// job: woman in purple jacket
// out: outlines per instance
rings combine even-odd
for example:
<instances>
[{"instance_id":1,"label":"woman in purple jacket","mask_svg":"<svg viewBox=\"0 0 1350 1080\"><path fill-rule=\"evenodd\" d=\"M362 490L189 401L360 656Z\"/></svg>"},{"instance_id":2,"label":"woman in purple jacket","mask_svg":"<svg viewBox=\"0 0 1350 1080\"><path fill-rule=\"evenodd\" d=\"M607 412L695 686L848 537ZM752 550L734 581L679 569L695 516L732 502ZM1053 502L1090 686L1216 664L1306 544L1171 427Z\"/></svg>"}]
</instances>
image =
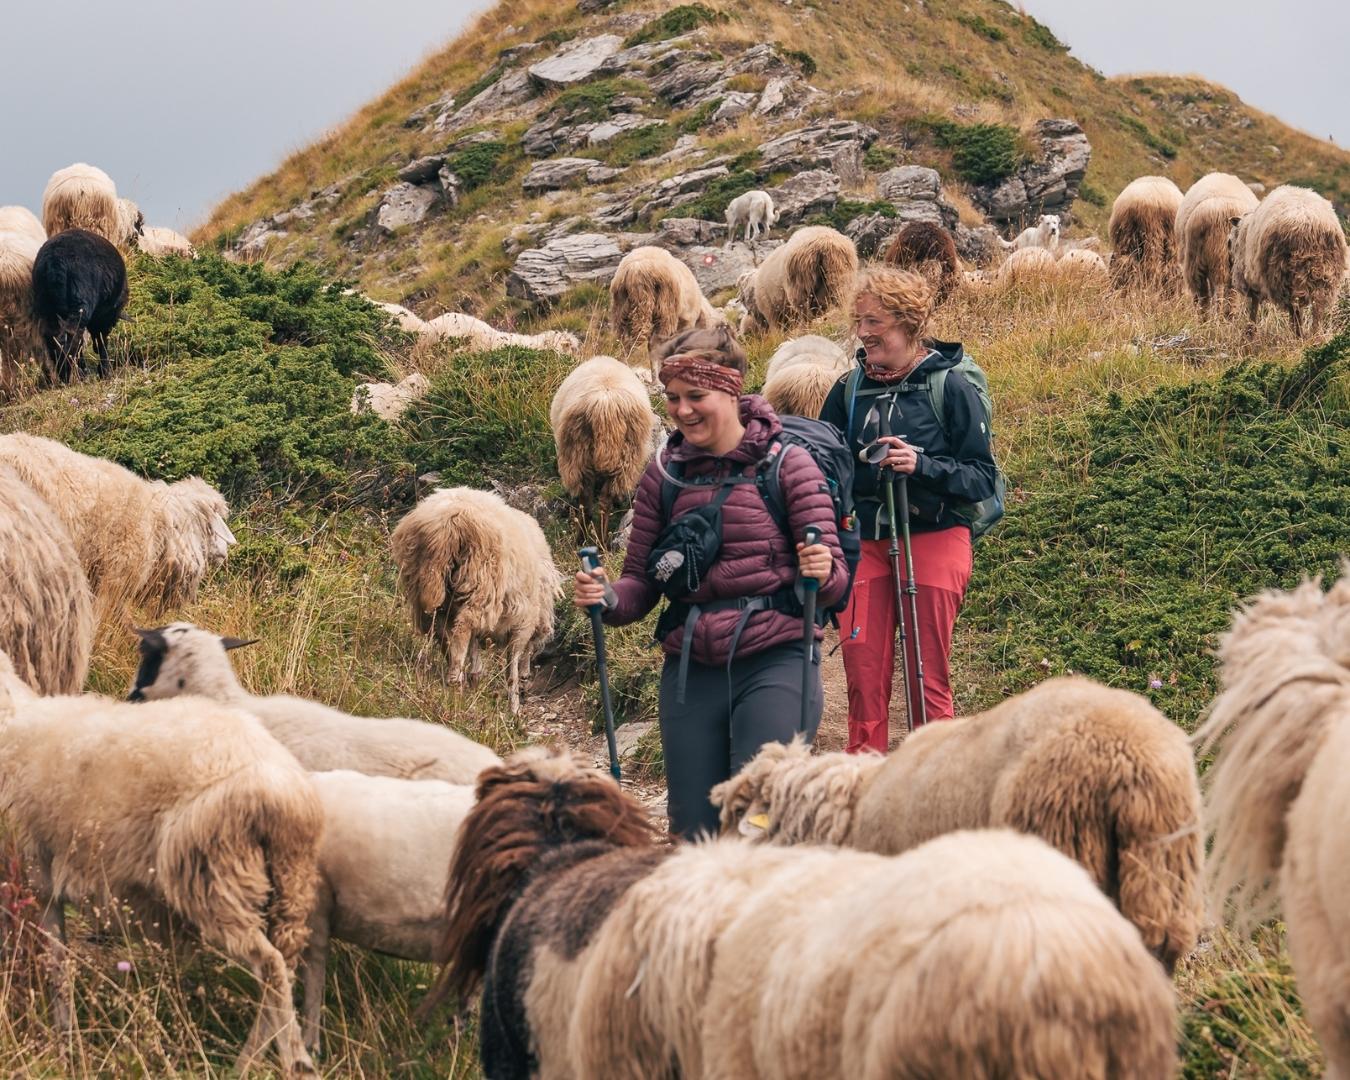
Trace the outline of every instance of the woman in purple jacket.
<instances>
[{"instance_id":1,"label":"woman in purple jacket","mask_svg":"<svg viewBox=\"0 0 1350 1080\"><path fill-rule=\"evenodd\" d=\"M635 498L633 526L622 573L606 601L605 576L577 573L573 600L579 608L606 603L605 621L616 626L642 619L658 602L663 592L646 568L653 544L668 523L721 497L721 545L716 559L691 593L668 606L656 629L666 655L661 679L659 713L672 833L687 838L718 831L717 812L708 799L711 788L739 770L766 742L789 742L799 732L804 651L802 613L793 593L799 576L817 579L822 610L841 598L847 585L847 569L838 541L833 508L821 471L806 450L778 442L782 424L762 396L742 394L746 357L726 330L688 332L671 341L660 370L668 412L677 429L662 454L646 470ZM782 453L780 479L790 535L784 532L752 478L768 458ZM806 738L813 739L822 708L818 644L812 651L814 674ZM662 485L674 482L676 493L667 518L662 512ZM820 542L806 547L799 541L808 525L820 529Z\"/></svg>"}]
</instances>

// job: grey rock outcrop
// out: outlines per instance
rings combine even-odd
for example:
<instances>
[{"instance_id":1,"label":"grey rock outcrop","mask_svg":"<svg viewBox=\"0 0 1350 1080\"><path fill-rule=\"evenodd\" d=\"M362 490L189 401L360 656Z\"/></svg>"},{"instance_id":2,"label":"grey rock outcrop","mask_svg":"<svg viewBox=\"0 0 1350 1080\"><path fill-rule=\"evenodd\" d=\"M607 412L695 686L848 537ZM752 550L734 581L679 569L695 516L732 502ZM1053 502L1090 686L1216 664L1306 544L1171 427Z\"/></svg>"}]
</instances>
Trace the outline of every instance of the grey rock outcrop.
<instances>
[{"instance_id":1,"label":"grey rock outcrop","mask_svg":"<svg viewBox=\"0 0 1350 1080\"><path fill-rule=\"evenodd\" d=\"M879 195L894 206L896 213L896 229L907 222L925 222L942 226L950 231L956 227L960 212L943 197L940 175L934 169L912 165L893 168L879 175L876 182Z\"/></svg>"},{"instance_id":2,"label":"grey rock outcrop","mask_svg":"<svg viewBox=\"0 0 1350 1080\"><path fill-rule=\"evenodd\" d=\"M744 91L729 91L723 95L718 107L714 110L711 121L714 125L728 123L749 112L756 105L757 99L755 93Z\"/></svg>"},{"instance_id":3,"label":"grey rock outcrop","mask_svg":"<svg viewBox=\"0 0 1350 1080\"><path fill-rule=\"evenodd\" d=\"M977 187L972 190L972 200L990 219L1005 223L1034 222L1041 213L1067 214L1076 198L1091 157L1091 147L1086 135L1075 121L1064 119L1046 119L1037 122L1032 133L1039 146L1036 159L1019 167L1014 174L998 184Z\"/></svg>"},{"instance_id":4,"label":"grey rock outcrop","mask_svg":"<svg viewBox=\"0 0 1350 1080\"><path fill-rule=\"evenodd\" d=\"M490 114L523 104L537 94L537 88L524 71L509 71L459 107L452 101L441 107L431 121L430 130L437 133L461 129L475 123L481 118Z\"/></svg>"},{"instance_id":5,"label":"grey rock outcrop","mask_svg":"<svg viewBox=\"0 0 1350 1080\"><path fill-rule=\"evenodd\" d=\"M559 158L536 163L522 180L522 189L528 193L536 193L564 188L583 180L591 184L604 183L622 174L624 170L607 167L597 160L588 158Z\"/></svg>"},{"instance_id":6,"label":"grey rock outcrop","mask_svg":"<svg viewBox=\"0 0 1350 1080\"><path fill-rule=\"evenodd\" d=\"M711 295L721 290L734 287L744 273L757 267L768 253L781 244L780 240L767 241L759 240L751 243L735 242L727 246L696 245L673 251L691 270L705 295Z\"/></svg>"},{"instance_id":7,"label":"grey rock outcrop","mask_svg":"<svg viewBox=\"0 0 1350 1080\"><path fill-rule=\"evenodd\" d=\"M403 182L390 187L383 195L375 215L375 224L386 233L392 233L399 229L422 221L441 197L441 193L434 188Z\"/></svg>"},{"instance_id":8,"label":"grey rock outcrop","mask_svg":"<svg viewBox=\"0 0 1350 1080\"><path fill-rule=\"evenodd\" d=\"M445 161L444 155L432 155L415 159L400 169L397 175L398 179L407 183L418 185L426 183L436 178Z\"/></svg>"},{"instance_id":9,"label":"grey rock outcrop","mask_svg":"<svg viewBox=\"0 0 1350 1080\"><path fill-rule=\"evenodd\" d=\"M903 223L895 217L878 212L856 216L848 222L843 231L854 243L860 258L870 258L884 250L892 236L901 228Z\"/></svg>"},{"instance_id":10,"label":"grey rock outcrop","mask_svg":"<svg viewBox=\"0 0 1350 1080\"><path fill-rule=\"evenodd\" d=\"M551 302L561 297L574 285L583 282L609 282L623 254L619 244L610 236L594 233L579 233L551 240L540 248L522 251L506 281L507 295L535 302Z\"/></svg>"},{"instance_id":11,"label":"grey rock outcrop","mask_svg":"<svg viewBox=\"0 0 1350 1080\"><path fill-rule=\"evenodd\" d=\"M998 230L993 226L987 225L971 228L959 224L953 234L958 254L963 260L978 267L992 266L998 259L1002 252Z\"/></svg>"},{"instance_id":12,"label":"grey rock outcrop","mask_svg":"<svg viewBox=\"0 0 1350 1080\"><path fill-rule=\"evenodd\" d=\"M761 144L758 148L760 155L759 171L763 174L786 168L796 172L816 168L828 169L847 183L858 183L863 177L863 153L878 136L877 130L855 121L836 121L823 122L790 132Z\"/></svg>"},{"instance_id":13,"label":"grey rock outcrop","mask_svg":"<svg viewBox=\"0 0 1350 1080\"><path fill-rule=\"evenodd\" d=\"M623 40L616 35L602 35L567 43L550 56L527 68L528 77L543 88L562 89L584 81L595 75L605 60L620 50Z\"/></svg>"},{"instance_id":14,"label":"grey rock outcrop","mask_svg":"<svg viewBox=\"0 0 1350 1080\"><path fill-rule=\"evenodd\" d=\"M658 243L662 246L671 247L687 247L714 244L725 232L725 227L717 223L695 218L666 217L657 224Z\"/></svg>"},{"instance_id":15,"label":"grey rock outcrop","mask_svg":"<svg viewBox=\"0 0 1350 1080\"><path fill-rule=\"evenodd\" d=\"M838 200L841 188L841 178L831 171L816 169L798 173L768 191L777 214L777 227L793 225L814 214L828 210L834 206Z\"/></svg>"},{"instance_id":16,"label":"grey rock outcrop","mask_svg":"<svg viewBox=\"0 0 1350 1080\"><path fill-rule=\"evenodd\" d=\"M713 161L701 168L667 178L652 187L630 189L603 200L598 200L591 217L600 224L617 227L636 221L640 214L659 209L675 208L698 198L711 181L730 175L726 164Z\"/></svg>"},{"instance_id":17,"label":"grey rock outcrop","mask_svg":"<svg viewBox=\"0 0 1350 1080\"><path fill-rule=\"evenodd\" d=\"M540 157L584 146L602 145L622 133L658 124L659 120L632 113L618 113L598 122L567 124L557 117L545 117L529 128L522 137L522 148L527 155Z\"/></svg>"}]
</instances>

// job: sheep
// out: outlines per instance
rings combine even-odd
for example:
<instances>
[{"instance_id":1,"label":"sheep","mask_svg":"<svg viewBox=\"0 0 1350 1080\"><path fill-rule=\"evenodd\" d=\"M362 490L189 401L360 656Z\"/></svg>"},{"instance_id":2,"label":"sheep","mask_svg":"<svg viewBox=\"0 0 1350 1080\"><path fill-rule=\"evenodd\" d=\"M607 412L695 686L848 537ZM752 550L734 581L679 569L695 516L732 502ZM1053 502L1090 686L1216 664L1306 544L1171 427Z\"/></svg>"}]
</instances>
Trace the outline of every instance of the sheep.
<instances>
[{"instance_id":1,"label":"sheep","mask_svg":"<svg viewBox=\"0 0 1350 1080\"><path fill-rule=\"evenodd\" d=\"M12 396L17 389L21 364L41 349L42 345L33 305L32 275L33 261L44 242L17 221L16 228L6 229L0 219L0 400Z\"/></svg>"},{"instance_id":2,"label":"sheep","mask_svg":"<svg viewBox=\"0 0 1350 1080\"><path fill-rule=\"evenodd\" d=\"M736 197L726 206L725 217L728 232L727 247L731 244L737 228L744 224L746 242L759 238L760 234L772 228L778 218L771 196L763 190L750 190Z\"/></svg>"},{"instance_id":3,"label":"sheep","mask_svg":"<svg viewBox=\"0 0 1350 1080\"><path fill-rule=\"evenodd\" d=\"M73 1012L63 904L88 899L104 903L127 900L135 910L165 912L193 927L202 940L251 970L262 990L258 1013L237 1063L244 1069L275 1039L286 1075L315 1072L302 1043L292 1000L292 971L308 940L307 920L314 901L322 810L302 767L248 713L196 698L133 707L95 696L33 698L14 676L6 658L0 665L0 808L20 838L34 875L43 929L51 938L50 983L55 1028L65 1038L70 1033Z\"/></svg>"},{"instance_id":4,"label":"sheep","mask_svg":"<svg viewBox=\"0 0 1350 1080\"><path fill-rule=\"evenodd\" d=\"M1145 285L1164 288L1172 284L1176 271L1176 216L1183 200L1182 192L1172 180L1157 176L1144 176L1131 181L1118 195L1113 205L1108 225L1108 233L1113 250L1110 268L1112 283L1117 288Z\"/></svg>"},{"instance_id":5,"label":"sheep","mask_svg":"<svg viewBox=\"0 0 1350 1080\"><path fill-rule=\"evenodd\" d=\"M1258 199L1248 186L1234 175L1216 172L1205 175L1189 188L1176 212L1174 230L1180 254L1182 275L1185 285L1204 309L1209 310L1214 300L1225 301L1230 287L1228 237L1232 219L1244 215L1257 207Z\"/></svg>"},{"instance_id":6,"label":"sheep","mask_svg":"<svg viewBox=\"0 0 1350 1080\"><path fill-rule=\"evenodd\" d=\"M136 245L141 252L151 257L179 256L186 258L196 258L196 250L189 239L171 228L159 226L145 226L136 241Z\"/></svg>"},{"instance_id":7,"label":"sheep","mask_svg":"<svg viewBox=\"0 0 1350 1080\"><path fill-rule=\"evenodd\" d=\"M392 303L372 301L375 305L393 318L402 330L419 336L434 337L439 336L430 329L430 325L413 312L404 306Z\"/></svg>"},{"instance_id":8,"label":"sheep","mask_svg":"<svg viewBox=\"0 0 1350 1080\"><path fill-rule=\"evenodd\" d=\"M825 399L835 382L852 367L852 360L841 346L815 334L782 343L770 359L762 392L775 411L781 415L818 417Z\"/></svg>"},{"instance_id":9,"label":"sheep","mask_svg":"<svg viewBox=\"0 0 1350 1080\"><path fill-rule=\"evenodd\" d=\"M1350 579L1343 575L1324 596L1317 581L1306 581L1291 591L1266 591L1237 614L1218 648L1220 693L1195 738L1202 752L1216 753L1206 778L1205 813L1213 844L1206 874L1213 906L1245 931L1280 910L1287 927L1288 946L1304 1007L1327 1059L1327 1077L1350 1077L1350 927L1342 886L1350 856L1344 825L1349 808L1345 778L1350 762L1350 619Z\"/></svg>"},{"instance_id":10,"label":"sheep","mask_svg":"<svg viewBox=\"0 0 1350 1080\"><path fill-rule=\"evenodd\" d=\"M1055 274L1057 264L1054 255L1044 248L1036 247L1028 247L1013 251L999 267L997 273L997 280L1006 285L1026 284L1047 280Z\"/></svg>"},{"instance_id":11,"label":"sheep","mask_svg":"<svg viewBox=\"0 0 1350 1080\"><path fill-rule=\"evenodd\" d=\"M731 839L670 849L654 847L652 825L639 804L606 777L574 760L533 749L480 778L477 802L464 822L449 879L442 972L420 1015L451 990L463 997L482 985L480 1052L486 1076L602 1076L625 1080L682 1075L731 1080L950 1075L1154 1078L1175 1068L1173 991L1132 930L1075 865L1038 840L1005 832L963 833L940 838L895 859L847 850L762 848Z\"/></svg>"},{"instance_id":12,"label":"sheep","mask_svg":"<svg viewBox=\"0 0 1350 1080\"><path fill-rule=\"evenodd\" d=\"M917 271L926 277L934 287L935 303L939 303L955 290L960 280L960 264L952 235L941 226L930 222L910 222L900 229L888 247L883 257L883 262L905 269Z\"/></svg>"},{"instance_id":13,"label":"sheep","mask_svg":"<svg viewBox=\"0 0 1350 1080\"><path fill-rule=\"evenodd\" d=\"M1186 736L1143 698L1081 678L1055 678L974 717L926 727L915 733L889 758L834 754L811 756L804 745L767 747L738 774L712 791L724 829L780 843L809 842L840 844L881 853L901 852L935 836L961 828L1006 827L1037 835L1082 864L1169 970L1194 947L1201 927L1199 791Z\"/></svg>"},{"instance_id":14,"label":"sheep","mask_svg":"<svg viewBox=\"0 0 1350 1080\"><path fill-rule=\"evenodd\" d=\"M225 561L229 549L236 541L226 522L230 509L218 491L196 476L170 483L145 480L112 461L82 454L52 440L22 433L0 436L0 464L8 464L51 508L69 532L103 618L129 605L160 610L194 601L207 570Z\"/></svg>"},{"instance_id":15,"label":"sheep","mask_svg":"<svg viewBox=\"0 0 1350 1080\"><path fill-rule=\"evenodd\" d=\"M11 657L21 678L40 694L72 694L81 691L87 674L96 630L92 595L68 531L44 501L25 484L15 472L0 463L0 579L6 584L0 591L0 648Z\"/></svg>"},{"instance_id":16,"label":"sheep","mask_svg":"<svg viewBox=\"0 0 1350 1080\"><path fill-rule=\"evenodd\" d=\"M579 354L581 341L573 334L566 331L550 330L531 335L520 334L497 330L481 320L462 313L444 313L426 323L423 336L433 341L457 338L467 338L472 348L484 351L507 347L515 347L540 350L546 349L572 355Z\"/></svg>"},{"instance_id":17,"label":"sheep","mask_svg":"<svg viewBox=\"0 0 1350 1080\"><path fill-rule=\"evenodd\" d=\"M512 715L519 713L521 674L528 676L531 659L554 632L554 601L559 597L562 583L543 532L532 517L507 505L498 495L463 487L436 490L404 517L391 535L391 548L416 632L432 635L446 655L449 681L457 687L463 682L466 657L471 659L470 681L475 680L481 671L480 643L487 638L505 646L507 651L509 708Z\"/></svg>"},{"instance_id":18,"label":"sheep","mask_svg":"<svg viewBox=\"0 0 1350 1080\"><path fill-rule=\"evenodd\" d=\"M111 241L118 246L129 248L137 246L144 236L144 215L139 208L131 199L119 198L117 203L118 207L118 238ZM177 236L172 230L162 230Z\"/></svg>"},{"instance_id":19,"label":"sheep","mask_svg":"<svg viewBox=\"0 0 1350 1080\"><path fill-rule=\"evenodd\" d=\"M740 298L747 310L740 327L741 333L788 328L804 324L845 300L858 271L858 255L853 241L838 231L824 226L808 226L798 230L780 247L775 249L756 270L743 277L739 285Z\"/></svg>"},{"instance_id":20,"label":"sheep","mask_svg":"<svg viewBox=\"0 0 1350 1080\"><path fill-rule=\"evenodd\" d=\"M1056 264L1056 271L1061 277L1073 280L1105 283L1109 278L1109 269L1104 259L1095 251L1085 248L1076 248L1061 255Z\"/></svg>"},{"instance_id":21,"label":"sheep","mask_svg":"<svg viewBox=\"0 0 1350 1080\"><path fill-rule=\"evenodd\" d=\"M474 788L435 780L407 780L342 770L314 772L309 776L323 808L324 830L318 857L319 882L316 902L309 920L310 937L299 968L303 995L302 1029L305 1048L316 1057L320 1049L320 1019L330 940L337 939L396 958L423 963L434 962L443 930L444 897L457 831L473 805Z\"/></svg>"},{"instance_id":22,"label":"sheep","mask_svg":"<svg viewBox=\"0 0 1350 1080\"><path fill-rule=\"evenodd\" d=\"M46 234L49 238L69 229L91 230L111 243L120 244L126 239L124 213L119 205L115 185L107 173L97 167L83 163L76 163L52 174L44 191L42 205L42 223Z\"/></svg>"},{"instance_id":23,"label":"sheep","mask_svg":"<svg viewBox=\"0 0 1350 1080\"><path fill-rule=\"evenodd\" d=\"M421 373L413 373L396 384L381 382L359 385L354 392L350 408L353 414L370 412L387 421L396 421L417 401L425 397L429 389L429 380Z\"/></svg>"},{"instance_id":24,"label":"sheep","mask_svg":"<svg viewBox=\"0 0 1350 1080\"><path fill-rule=\"evenodd\" d=\"M712 328L721 321L717 312L710 306L690 268L666 250L652 246L643 246L630 251L620 262L610 286L612 328L615 335L630 353L641 344L650 349L653 342L666 339L686 330Z\"/></svg>"},{"instance_id":25,"label":"sheep","mask_svg":"<svg viewBox=\"0 0 1350 1080\"><path fill-rule=\"evenodd\" d=\"M1273 190L1253 211L1233 222L1229 240L1233 288L1248 301L1248 327L1253 327L1263 299L1286 309L1296 337L1302 337L1305 327L1305 310L1314 332L1326 323L1347 271L1347 242L1333 205L1314 191L1285 184Z\"/></svg>"},{"instance_id":26,"label":"sheep","mask_svg":"<svg viewBox=\"0 0 1350 1080\"><path fill-rule=\"evenodd\" d=\"M1094 235L1070 239L1061 238L1059 245L1058 255L1062 258L1065 254L1078 250L1087 250L1100 254L1101 242L1100 238Z\"/></svg>"},{"instance_id":27,"label":"sheep","mask_svg":"<svg viewBox=\"0 0 1350 1080\"><path fill-rule=\"evenodd\" d=\"M1054 254L1058 254L1061 222L1059 215L1049 214L1041 214L1036 225L1025 229L1011 241L1005 241L999 238L1001 247L1009 251L1033 247L1043 248Z\"/></svg>"},{"instance_id":28,"label":"sheep","mask_svg":"<svg viewBox=\"0 0 1350 1080\"><path fill-rule=\"evenodd\" d=\"M579 365L563 380L553 397L549 416L557 451L557 463L562 485L581 505L578 536L583 539L594 524L602 541L608 536L610 511L617 504L631 499L650 457L654 430L661 425L651 407L648 393L630 367L611 357L597 356Z\"/></svg>"},{"instance_id":29,"label":"sheep","mask_svg":"<svg viewBox=\"0 0 1350 1080\"><path fill-rule=\"evenodd\" d=\"M40 220L26 207L12 205L0 207L0 232L24 234L34 242L34 248L40 247L48 238Z\"/></svg>"},{"instance_id":30,"label":"sheep","mask_svg":"<svg viewBox=\"0 0 1350 1080\"><path fill-rule=\"evenodd\" d=\"M248 710L309 771L351 770L369 775L436 780L454 784L470 783L482 770L501 761L493 751L442 725L404 718L373 718L354 716L317 702L284 694L253 695L241 686L228 659L228 651L252 642L217 635L192 624L180 622L152 629L136 629L140 661L128 698L133 701L157 700L190 693Z\"/></svg>"},{"instance_id":31,"label":"sheep","mask_svg":"<svg viewBox=\"0 0 1350 1080\"><path fill-rule=\"evenodd\" d=\"M120 317L129 296L125 260L115 246L94 232L71 228L49 238L35 254L32 271L33 309L46 349L46 381L70 382L74 363L76 374L86 329L97 354L99 377L106 377L110 372L107 337Z\"/></svg>"}]
</instances>

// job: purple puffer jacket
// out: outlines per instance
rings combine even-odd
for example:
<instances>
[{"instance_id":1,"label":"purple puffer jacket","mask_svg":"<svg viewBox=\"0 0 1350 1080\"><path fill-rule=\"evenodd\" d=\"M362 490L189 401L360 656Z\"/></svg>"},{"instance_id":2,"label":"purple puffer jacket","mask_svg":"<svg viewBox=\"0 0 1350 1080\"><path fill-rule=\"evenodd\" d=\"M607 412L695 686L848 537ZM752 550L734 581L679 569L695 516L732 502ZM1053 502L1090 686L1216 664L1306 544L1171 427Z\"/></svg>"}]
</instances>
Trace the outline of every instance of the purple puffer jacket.
<instances>
[{"instance_id":1,"label":"purple puffer jacket","mask_svg":"<svg viewBox=\"0 0 1350 1080\"><path fill-rule=\"evenodd\" d=\"M737 484L722 506L722 541L719 557L698 590L687 598L690 603L772 594L797 582L796 540L784 535L755 484ZM839 545L832 505L821 470L802 447L789 447L782 458L780 480L793 538L800 538L807 526L816 525L835 560L830 575L820 588L818 604L828 608L844 594L848 571ZM662 597L658 587L646 575L649 552L666 522L661 521L662 469L653 461L642 478L634 503L634 519L622 575L613 585L618 602L603 615L606 622L619 625L642 619ZM740 398L741 420L747 430L739 446L721 458L689 445L677 431L661 455L661 462L682 461L686 480L730 467L740 470L766 457L783 427L772 409L758 394ZM736 645L736 656L749 655L802 637L802 619L784 612L765 609L751 614ZM743 612L730 609L702 613L696 625L690 658L706 665L727 663L733 634ZM715 498L718 487L681 488L672 509L672 519ZM679 655L683 641L683 626L668 633L662 644L666 653Z\"/></svg>"}]
</instances>

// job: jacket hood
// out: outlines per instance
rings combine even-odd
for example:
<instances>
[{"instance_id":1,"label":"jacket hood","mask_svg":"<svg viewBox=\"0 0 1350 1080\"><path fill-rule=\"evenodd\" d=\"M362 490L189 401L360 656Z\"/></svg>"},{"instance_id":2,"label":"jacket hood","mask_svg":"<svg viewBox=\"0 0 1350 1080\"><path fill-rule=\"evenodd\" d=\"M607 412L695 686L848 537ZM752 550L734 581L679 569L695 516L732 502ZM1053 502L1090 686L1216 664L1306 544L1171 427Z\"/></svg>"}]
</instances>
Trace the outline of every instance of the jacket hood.
<instances>
[{"instance_id":1,"label":"jacket hood","mask_svg":"<svg viewBox=\"0 0 1350 1080\"><path fill-rule=\"evenodd\" d=\"M734 449L724 455L716 455L688 443L678 430L671 434L662 457L663 461L677 460L686 463L704 459L712 461L720 457L730 461L748 464L762 459L767 453L773 440L782 430L781 422L767 401L759 394L747 394L739 397L740 419L746 430L742 440Z\"/></svg>"}]
</instances>

